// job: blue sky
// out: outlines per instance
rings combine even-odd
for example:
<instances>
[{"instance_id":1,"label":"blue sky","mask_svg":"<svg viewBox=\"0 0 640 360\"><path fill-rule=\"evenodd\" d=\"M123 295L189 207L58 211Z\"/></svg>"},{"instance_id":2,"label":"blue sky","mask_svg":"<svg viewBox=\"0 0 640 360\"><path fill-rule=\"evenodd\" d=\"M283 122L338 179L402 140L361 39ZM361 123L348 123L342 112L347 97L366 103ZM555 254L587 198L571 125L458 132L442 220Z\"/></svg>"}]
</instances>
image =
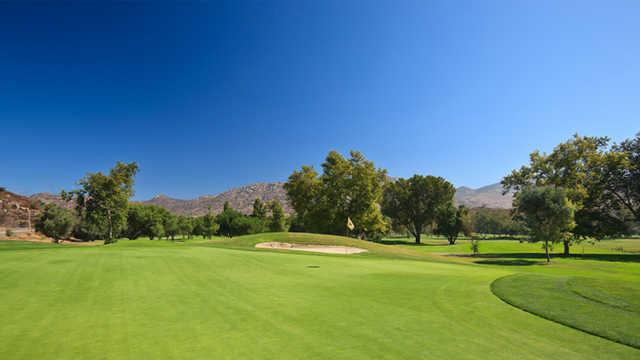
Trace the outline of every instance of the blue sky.
<instances>
[{"instance_id":1,"label":"blue sky","mask_svg":"<svg viewBox=\"0 0 640 360\"><path fill-rule=\"evenodd\" d=\"M441 175L458 185L477 187L499 181L506 173L526 162L532 149L547 151L576 132L587 135L606 135L618 141L640 132L640 1L275 1L243 2L115 4L81 3L0 4L0 143L2 147L0 184L18 193L53 192L71 188L88 171L107 170L117 160L140 163L135 196L140 200L161 193L185 199L259 181L282 181L301 164L319 165L328 151L357 149L394 176L408 177L415 173Z\"/></svg>"}]
</instances>

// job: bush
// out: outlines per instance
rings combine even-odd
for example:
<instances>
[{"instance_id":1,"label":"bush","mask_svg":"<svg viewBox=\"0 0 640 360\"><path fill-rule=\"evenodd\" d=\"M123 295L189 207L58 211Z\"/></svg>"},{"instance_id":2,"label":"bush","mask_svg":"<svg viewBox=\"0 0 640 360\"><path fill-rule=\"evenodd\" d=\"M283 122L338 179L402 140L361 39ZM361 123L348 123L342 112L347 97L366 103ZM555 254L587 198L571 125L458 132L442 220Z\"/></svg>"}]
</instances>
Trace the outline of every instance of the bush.
<instances>
[{"instance_id":1,"label":"bush","mask_svg":"<svg viewBox=\"0 0 640 360\"><path fill-rule=\"evenodd\" d=\"M479 240L477 239L472 239L470 242L470 247L473 254L473 256L477 256L479 253Z\"/></svg>"},{"instance_id":2,"label":"bush","mask_svg":"<svg viewBox=\"0 0 640 360\"><path fill-rule=\"evenodd\" d=\"M46 205L42 214L38 218L35 226L36 230L43 234L56 240L68 238L73 230L76 223L76 219L71 211L62 208L54 204Z\"/></svg>"},{"instance_id":3,"label":"bush","mask_svg":"<svg viewBox=\"0 0 640 360\"><path fill-rule=\"evenodd\" d=\"M10 237L14 236L14 232L10 229L6 229L5 233L6 237Z\"/></svg>"}]
</instances>

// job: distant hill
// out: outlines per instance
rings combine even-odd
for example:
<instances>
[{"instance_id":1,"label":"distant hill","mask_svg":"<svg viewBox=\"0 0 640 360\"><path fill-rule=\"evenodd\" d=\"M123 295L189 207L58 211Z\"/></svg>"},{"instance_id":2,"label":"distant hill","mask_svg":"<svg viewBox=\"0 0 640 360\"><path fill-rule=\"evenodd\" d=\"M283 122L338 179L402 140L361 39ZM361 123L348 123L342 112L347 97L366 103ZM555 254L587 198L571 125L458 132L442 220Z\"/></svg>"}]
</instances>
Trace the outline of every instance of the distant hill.
<instances>
[{"instance_id":1,"label":"distant hill","mask_svg":"<svg viewBox=\"0 0 640 360\"><path fill-rule=\"evenodd\" d=\"M455 199L456 203L465 205L470 208L476 208L481 207L507 209L512 207L512 202L513 198L512 194L502 195L502 186L498 183L493 184L476 189L472 189L468 187L460 187L456 189Z\"/></svg>"},{"instance_id":2,"label":"distant hill","mask_svg":"<svg viewBox=\"0 0 640 360\"><path fill-rule=\"evenodd\" d=\"M287 214L291 213L292 209L288 202L285 191L281 182L276 182L272 183L258 183L228 190L216 195L207 195L189 200L176 199L163 195L159 195L149 200L140 203L156 205L163 207L170 211L178 214L196 216L207 214L209 206L214 213L218 213L222 211L224 203L228 201L233 208L246 214L251 213L253 204L256 198L260 198L262 201L267 202L275 199L279 201Z\"/></svg>"},{"instance_id":3,"label":"distant hill","mask_svg":"<svg viewBox=\"0 0 640 360\"><path fill-rule=\"evenodd\" d=\"M28 197L13 193L3 188L0 188L0 226L9 228L18 227L28 227L33 224L33 221L39 212L40 203L31 199Z\"/></svg>"},{"instance_id":4,"label":"distant hill","mask_svg":"<svg viewBox=\"0 0 640 360\"><path fill-rule=\"evenodd\" d=\"M214 214L222 211L223 205L227 200L232 207L248 215L252 210L253 201L258 198L266 202L276 199L283 205L285 211L288 215L293 211L287 199L282 182L273 182L271 183L257 183L233 189L214 195L206 195L193 199L178 199L163 195L156 196L149 200L138 202L145 204L157 205L177 214L193 216L198 216L208 213L209 206ZM497 183L476 189L472 189L464 186L457 188L455 196L456 203L465 205L471 208L481 207L507 209L511 208L512 198L510 194L503 196L501 185ZM69 208L73 205L65 202L58 195L47 193L39 193L28 197L21 196L20 206L24 207L38 203L53 203ZM21 214L22 223L27 218ZM15 194L11 196L20 196Z\"/></svg>"},{"instance_id":5,"label":"distant hill","mask_svg":"<svg viewBox=\"0 0 640 360\"><path fill-rule=\"evenodd\" d=\"M69 202L65 201L61 198L59 194L45 193L37 193L30 196L29 195L29 199L36 202L40 202L44 204L53 203L61 207L69 209L74 209L74 201Z\"/></svg>"}]
</instances>

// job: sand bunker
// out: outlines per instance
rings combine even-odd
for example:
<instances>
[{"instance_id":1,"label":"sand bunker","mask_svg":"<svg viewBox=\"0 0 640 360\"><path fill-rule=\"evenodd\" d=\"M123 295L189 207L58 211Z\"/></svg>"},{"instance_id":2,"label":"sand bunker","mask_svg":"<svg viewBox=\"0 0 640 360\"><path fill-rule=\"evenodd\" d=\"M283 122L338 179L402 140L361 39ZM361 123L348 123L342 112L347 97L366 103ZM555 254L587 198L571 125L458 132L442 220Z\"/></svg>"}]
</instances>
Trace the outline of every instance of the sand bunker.
<instances>
[{"instance_id":1,"label":"sand bunker","mask_svg":"<svg viewBox=\"0 0 640 360\"><path fill-rule=\"evenodd\" d=\"M265 242L263 243L259 243L255 245L256 248L260 248L286 250L306 251L311 252L329 253L334 254L354 254L366 252L368 251L360 248L345 246L315 245L295 244L280 242Z\"/></svg>"}]
</instances>

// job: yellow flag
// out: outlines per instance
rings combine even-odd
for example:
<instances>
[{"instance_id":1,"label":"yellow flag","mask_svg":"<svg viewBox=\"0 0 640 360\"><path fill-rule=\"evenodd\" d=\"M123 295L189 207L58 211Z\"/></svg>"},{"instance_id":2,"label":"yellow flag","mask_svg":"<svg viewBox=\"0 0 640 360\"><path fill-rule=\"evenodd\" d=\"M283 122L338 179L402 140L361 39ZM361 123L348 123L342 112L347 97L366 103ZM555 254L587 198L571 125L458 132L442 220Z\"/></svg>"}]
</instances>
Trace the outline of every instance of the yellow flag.
<instances>
[{"instance_id":1,"label":"yellow flag","mask_svg":"<svg viewBox=\"0 0 640 360\"><path fill-rule=\"evenodd\" d=\"M348 217L346 226L347 226L348 229L352 231L353 229L354 231L355 226L350 218L351 217Z\"/></svg>"}]
</instances>

